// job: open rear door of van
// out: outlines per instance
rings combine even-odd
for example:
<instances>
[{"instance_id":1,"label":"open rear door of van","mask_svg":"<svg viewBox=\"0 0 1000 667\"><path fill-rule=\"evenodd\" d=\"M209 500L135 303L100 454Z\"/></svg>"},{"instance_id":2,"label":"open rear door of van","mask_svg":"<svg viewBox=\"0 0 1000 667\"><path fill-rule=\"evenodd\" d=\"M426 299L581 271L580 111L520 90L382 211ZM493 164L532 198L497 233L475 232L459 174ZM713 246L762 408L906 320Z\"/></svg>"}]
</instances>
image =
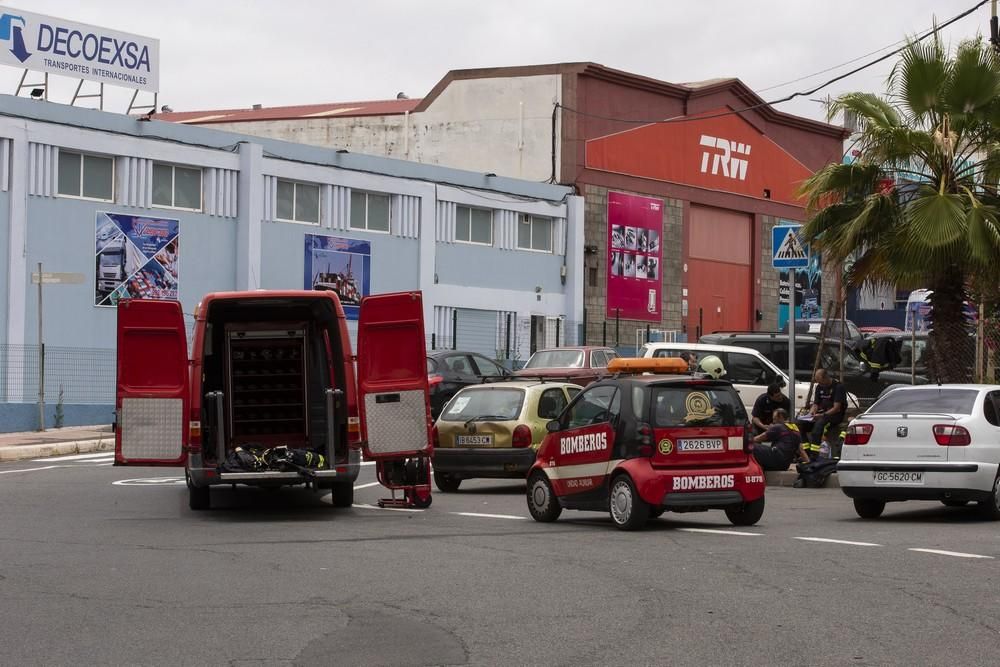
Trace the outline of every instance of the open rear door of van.
<instances>
[{"instance_id":1,"label":"open rear door of van","mask_svg":"<svg viewBox=\"0 0 1000 667\"><path fill-rule=\"evenodd\" d=\"M183 466L185 454L185 426L189 408L189 381L187 339L181 304L175 301L123 300L118 305L117 346L117 392L116 397L117 419L115 465L154 466Z\"/></svg>"},{"instance_id":2,"label":"open rear door of van","mask_svg":"<svg viewBox=\"0 0 1000 667\"><path fill-rule=\"evenodd\" d=\"M358 399L361 422L363 452L368 459L408 457L432 452L422 298L420 292L406 292L364 297L360 307L358 334Z\"/></svg>"}]
</instances>

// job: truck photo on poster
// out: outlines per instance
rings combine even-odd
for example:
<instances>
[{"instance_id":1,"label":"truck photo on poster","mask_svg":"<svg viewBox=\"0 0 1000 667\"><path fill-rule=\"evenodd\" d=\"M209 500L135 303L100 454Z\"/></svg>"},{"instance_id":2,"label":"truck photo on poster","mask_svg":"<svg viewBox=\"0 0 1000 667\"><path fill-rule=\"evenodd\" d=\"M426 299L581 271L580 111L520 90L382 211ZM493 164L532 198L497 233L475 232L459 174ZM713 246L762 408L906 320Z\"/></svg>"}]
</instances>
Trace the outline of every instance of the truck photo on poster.
<instances>
[{"instance_id":1,"label":"truck photo on poster","mask_svg":"<svg viewBox=\"0 0 1000 667\"><path fill-rule=\"evenodd\" d=\"M328 290L337 293L348 319L357 320L361 298L370 294L371 248L370 242L346 238L305 234L304 288L308 290Z\"/></svg>"},{"instance_id":2,"label":"truck photo on poster","mask_svg":"<svg viewBox=\"0 0 1000 667\"><path fill-rule=\"evenodd\" d=\"M179 221L98 211L95 226L95 306L115 306L122 298L138 298L160 300L178 300Z\"/></svg>"},{"instance_id":3,"label":"truck photo on poster","mask_svg":"<svg viewBox=\"0 0 1000 667\"><path fill-rule=\"evenodd\" d=\"M607 278L607 317L612 318L618 316L625 319L660 321L661 317L662 200L616 192L608 192L608 246L609 252Z\"/></svg>"}]
</instances>

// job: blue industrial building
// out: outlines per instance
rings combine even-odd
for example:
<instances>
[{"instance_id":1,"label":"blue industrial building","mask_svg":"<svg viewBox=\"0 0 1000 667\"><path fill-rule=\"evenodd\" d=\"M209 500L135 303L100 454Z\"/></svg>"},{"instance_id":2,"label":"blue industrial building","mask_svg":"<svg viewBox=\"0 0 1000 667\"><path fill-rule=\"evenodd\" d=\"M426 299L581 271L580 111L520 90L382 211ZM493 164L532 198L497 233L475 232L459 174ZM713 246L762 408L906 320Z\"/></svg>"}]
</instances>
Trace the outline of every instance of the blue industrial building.
<instances>
[{"instance_id":1,"label":"blue industrial building","mask_svg":"<svg viewBox=\"0 0 1000 667\"><path fill-rule=\"evenodd\" d=\"M178 298L190 314L204 293L222 290L329 288L347 296L415 289L423 290L428 346L457 346L497 357L526 358L532 346L574 342L575 324L583 321L583 204L570 188L278 141L0 95L0 326L0 432L38 428L38 286L32 282L38 266L56 282L42 284L46 426L52 427L58 407L64 425L110 422L114 404L116 300L123 297Z\"/></svg>"}]
</instances>

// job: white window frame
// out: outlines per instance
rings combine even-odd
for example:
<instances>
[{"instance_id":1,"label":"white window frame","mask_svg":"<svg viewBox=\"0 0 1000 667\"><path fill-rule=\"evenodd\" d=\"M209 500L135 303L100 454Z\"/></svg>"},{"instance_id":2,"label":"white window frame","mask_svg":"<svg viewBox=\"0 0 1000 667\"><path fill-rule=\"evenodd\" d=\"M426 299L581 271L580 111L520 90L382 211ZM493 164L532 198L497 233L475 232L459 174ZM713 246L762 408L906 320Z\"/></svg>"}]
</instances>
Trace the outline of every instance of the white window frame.
<instances>
[{"instance_id":1,"label":"white window frame","mask_svg":"<svg viewBox=\"0 0 1000 667\"><path fill-rule=\"evenodd\" d=\"M176 168L180 168L192 170L197 170L199 174L199 208L194 208L172 205L168 205L153 203L152 198L152 192L150 195L150 205L154 208L199 212L204 211L204 171L202 167L196 166L154 161L152 166L154 171L156 166L161 166L170 167L171 171L171 201L176 203ZM155 188L152 183L151 186Z\"/></svg>"},{"instance_id":2,"label":"white window frame","mask_svg":"<svg viewBox=\"0 0 1000 667\"><path fill-rule=\"evenodd\" d=\"M117 188L116 179L116 160L111 156L72 150L64 150L60 148L58 153L60 161L63 155L68 154L76 155L80 157L79 188L80 195L75 195L60 193L58 186L62 183L57 184L56 191L56 196L62 198L91 201L108 202L114 203ZM85 157L106 159L111 161L111 198L107 199L87 196L83 195L83 186ZM59 174L59 166L57 163L56 168L56 173Z\"/></svg>"},{"instance_id":3,"label":"white window frame","mask_svg":"<svg viewBox=\"0 0 1000 667\"><path fill-rule=\"evenodd\" d=\"M365 196L365 210L364 217L365 227L356 227L351 224L351 220L348 221L348 229L354 231L377 234L391 234L392 228L392 194L386 193L363 190L352 190L351 194L360 194ZM369 196L372 195L386 197L388 201L388 229L384 230L378 229L371 229L369 226ZM354 203L352 198L351 204L352 209L351 213L353 217L353 209Z\"/></svg>"},{"instance_id":4,"label":"white window frame","mask_svg":"<svg viewBox=\"0 0 1000 667\"><path fill-rule=\"evenodd\" d=\"M276 181L276 187L282 183L290 184L293 186L292 209L292 219L283 218L278 215L277 211L278 205L277 190L275 190L275 220L283 222L301 224L312 226L320 226L322 219L322 188L320 184L301 181L294 181L289 179L279 178ZM300 220L295 218L297 211L297 193L299 185L317 188L317 218L315 222L307 220Z\"/></svg>"},{"instance_id":5,"label":"white window frame","mask_svg":"<svg viewBox=\"0 0 1000 667\"><path fill-rule=\"evenodd\" d=\"M456 229L455 242L473 245L492 247L494 244L494 211L490 209L459 204L456 207ZM489 224L490 235L489 242L475 241L471 240L472 234L472 215L473 211L484 211L488 213L490 217ZM459 213L463 208L469 212L469 239L462 239L458 238L457 225Z\"/></svg>"},{"instance_id":6,"label":"white window frame","mask_svg":"<svg viewBox=\"0 0 1000 667\"><path fill-rule=\"evenodd\" d=\"M530 220L531 232L531 246L527 247L521 247L520 242L519 226L516 230L517 234L516 245L517 249L521 251L548 254L554 254L554 233L555 229L554 222L554 218L543 216L523 213L518 216L517 224L521 225L525 219ZM533 247L535 222L536 219L544 219L549 221L550 238L549 243L550 248L546 250L537 249Z\"/></svg>"}]
</instances>

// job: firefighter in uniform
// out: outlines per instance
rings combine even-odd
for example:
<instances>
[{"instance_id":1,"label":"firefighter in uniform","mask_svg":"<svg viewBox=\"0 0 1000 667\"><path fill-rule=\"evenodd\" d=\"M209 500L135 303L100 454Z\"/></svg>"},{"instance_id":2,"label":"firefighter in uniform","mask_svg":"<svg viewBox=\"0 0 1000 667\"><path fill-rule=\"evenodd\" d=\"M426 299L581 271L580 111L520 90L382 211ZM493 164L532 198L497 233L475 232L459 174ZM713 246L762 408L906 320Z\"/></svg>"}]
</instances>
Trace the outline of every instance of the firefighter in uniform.
<instances>
[{"instance_id":1,"label":"firefighter in uniform","mask_svg":"<svg viewBox=\"0 0 1000 667\"><path fill-rule=\"evenodd\" d=\"M823 439L829 434L837 434L846 412L847 403L846 390L842 384L834 380L826 369L821 368L816 371L814 378L815 386L815 399L810 410L813 420L813 425L805 448L810 457L814 459L819 457Z\"/></svg>"}]
</instances>

